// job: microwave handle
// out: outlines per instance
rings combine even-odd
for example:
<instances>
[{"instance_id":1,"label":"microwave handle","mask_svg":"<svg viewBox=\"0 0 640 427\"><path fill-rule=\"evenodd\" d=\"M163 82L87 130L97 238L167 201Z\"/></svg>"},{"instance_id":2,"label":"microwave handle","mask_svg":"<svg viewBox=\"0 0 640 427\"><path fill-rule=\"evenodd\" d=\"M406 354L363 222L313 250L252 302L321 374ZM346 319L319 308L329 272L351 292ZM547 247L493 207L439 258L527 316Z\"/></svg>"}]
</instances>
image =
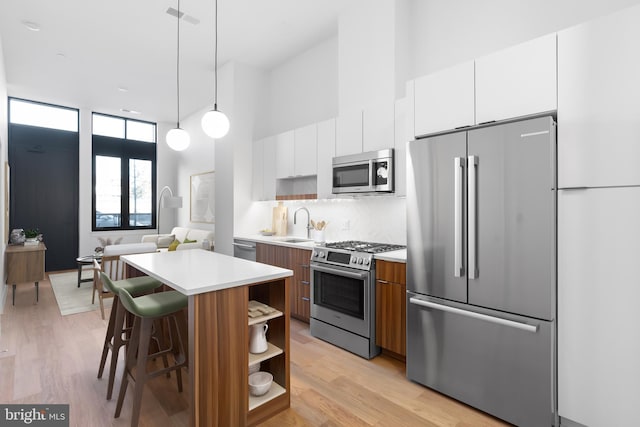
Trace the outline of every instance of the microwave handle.
<instances>
[{"instance_id":1,"label":"microwave handle","mask_svg":"<svg viewBox=\"0 0 640 427\"><path fill-rule=\"evenodd\" d=\"M371 159L369 161L369 172L370 170L369 179L369 188L372 189L374 185L375 181L375 175L376 173L374 165L374 161L375 160Z\"/></svg>"}]
</instances>

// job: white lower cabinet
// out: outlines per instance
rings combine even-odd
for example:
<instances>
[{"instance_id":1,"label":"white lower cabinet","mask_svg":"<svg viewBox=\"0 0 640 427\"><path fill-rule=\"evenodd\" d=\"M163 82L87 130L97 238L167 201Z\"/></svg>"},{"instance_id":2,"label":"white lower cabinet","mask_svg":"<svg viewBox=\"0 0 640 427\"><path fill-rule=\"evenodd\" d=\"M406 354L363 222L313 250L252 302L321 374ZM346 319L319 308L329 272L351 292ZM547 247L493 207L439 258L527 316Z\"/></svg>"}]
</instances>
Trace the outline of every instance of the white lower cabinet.
<instances>
[{"instance_id":1,"label":"white lower cabinet","mask_svg":"<svg viewBox=\"0 0 640 427\"><path fill-rule=\"evenodd\" d=\"M619 187L615 188L594 188L579 190L560 190L558 200L558 404L560 416L587 426L627 426L637 424L637 411L640 406L640 394L637 387L640 382L640 281L637 270L640 254L640 187Z\"/></svg>"}]
</instances>

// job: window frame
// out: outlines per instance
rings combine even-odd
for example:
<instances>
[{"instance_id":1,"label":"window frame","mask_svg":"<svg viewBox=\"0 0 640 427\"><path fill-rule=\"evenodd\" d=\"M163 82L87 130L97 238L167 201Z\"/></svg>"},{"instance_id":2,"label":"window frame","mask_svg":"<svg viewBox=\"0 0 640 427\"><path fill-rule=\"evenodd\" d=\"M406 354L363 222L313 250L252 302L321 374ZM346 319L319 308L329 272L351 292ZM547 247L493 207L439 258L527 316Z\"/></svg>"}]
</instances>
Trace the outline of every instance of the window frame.
<instances>
[{"instance_id":1,"label":"window frame","mask_svg":"<svg viewBox=\"0 0 640 427\"><path fill-rule=\"evenodd\" d=\"M91 222L93 231L140 230L150 230L156 228L157 206L156 208L157 186L157 123L105 114L92 111L92 215ZM121 214L120 226L106 227L97 227L96 222L96 156L106 156L119 158L121 163L121 197L120 204ZM130 216L130 189L129 164L131 159L151 161L151 224L147 226L130 226ZM107 116L125 120L125 138L119 138L93 134L93 115ZM155 142L149 142L127 139L126 128L127 121L132 121L151 124L155 127Z\"/></svg>"}]
</instances>

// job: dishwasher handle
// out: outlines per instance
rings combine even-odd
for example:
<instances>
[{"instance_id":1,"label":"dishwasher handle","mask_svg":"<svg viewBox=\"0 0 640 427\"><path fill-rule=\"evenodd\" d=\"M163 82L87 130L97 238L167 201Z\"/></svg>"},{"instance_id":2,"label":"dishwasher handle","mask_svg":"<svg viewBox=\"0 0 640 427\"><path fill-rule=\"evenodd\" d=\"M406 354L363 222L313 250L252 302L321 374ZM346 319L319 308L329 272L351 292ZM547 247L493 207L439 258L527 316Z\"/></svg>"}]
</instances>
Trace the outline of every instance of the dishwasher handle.
<instances>
[{"instance_id":1,"label":"dishwasher handle","mask_svg":"<svg viewBox=\"0 0 640 427\"><path fill-rule=\"evenodd\" d=\"M238 243L234 242L233 245L239 247L247 249L255 249L256 247L255 245L240 243Z\"/></svg>"}]
</instances>

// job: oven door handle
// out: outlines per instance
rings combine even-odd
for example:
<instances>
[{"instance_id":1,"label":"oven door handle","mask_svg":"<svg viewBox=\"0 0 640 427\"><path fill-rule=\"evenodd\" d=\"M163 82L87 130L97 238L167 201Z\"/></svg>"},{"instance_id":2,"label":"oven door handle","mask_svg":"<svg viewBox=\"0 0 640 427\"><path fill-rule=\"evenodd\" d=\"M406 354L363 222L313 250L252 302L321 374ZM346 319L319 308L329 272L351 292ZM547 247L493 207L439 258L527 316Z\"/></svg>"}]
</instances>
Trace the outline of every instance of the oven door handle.
<instances>
[{"instance_id":1,"label":"oven door handle","mask_svg":"<svg viewBox=\"0 0 640 427\"><path fill-rule=\"evenodd\" d=\"M318 271L327 273L332 274L340 275L346 277L357 279L366 279L369 273L368 271L359 271L355 272L347 271L333 267L326 267L318 265L312 264L310 269L313 271Z\"/></svg>"}]
</instances>

